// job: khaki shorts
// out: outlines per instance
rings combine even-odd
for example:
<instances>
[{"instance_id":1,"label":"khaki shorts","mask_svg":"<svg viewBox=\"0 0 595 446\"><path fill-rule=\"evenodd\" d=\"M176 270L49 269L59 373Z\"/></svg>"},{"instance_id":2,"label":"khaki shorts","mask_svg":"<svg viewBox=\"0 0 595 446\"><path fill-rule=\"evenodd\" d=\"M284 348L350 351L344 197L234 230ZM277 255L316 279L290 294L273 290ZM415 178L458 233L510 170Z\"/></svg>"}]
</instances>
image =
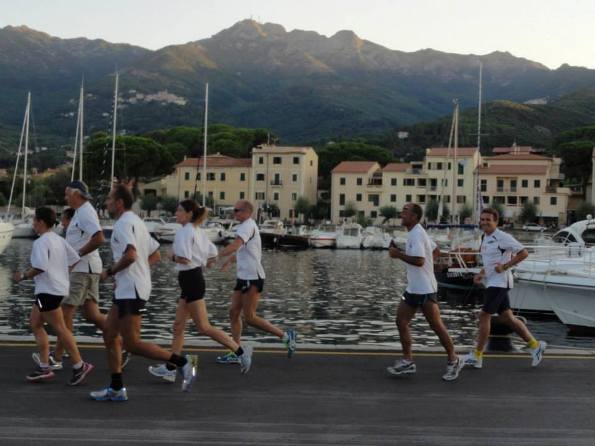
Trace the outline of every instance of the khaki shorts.
<instances>
[{"instance_id":1,"label":"khaki shorts","mask_svg":"<svg viewBox=\"0 0 595 446\"><path fill-rule=\"evenodd\" d=\"M100 275L80 272L72 272L70 275L70 293L62 300L62 304L68 304L77 307L82 306L87 299L91 299L97 303L98 303L99 291L99 281Z\"/></svg>"}]
</instances>

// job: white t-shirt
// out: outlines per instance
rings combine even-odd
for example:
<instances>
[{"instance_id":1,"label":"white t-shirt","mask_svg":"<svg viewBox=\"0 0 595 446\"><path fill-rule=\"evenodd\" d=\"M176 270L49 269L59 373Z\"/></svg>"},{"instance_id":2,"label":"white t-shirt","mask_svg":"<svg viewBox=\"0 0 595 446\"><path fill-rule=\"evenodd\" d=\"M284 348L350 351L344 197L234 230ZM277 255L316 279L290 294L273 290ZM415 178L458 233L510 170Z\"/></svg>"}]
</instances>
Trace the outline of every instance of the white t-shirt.
<instances>
[{"instance_id":1,"label":"white t-shirt","mask_svg":"<svg viewBox=\"0 0 595 446\"><path fill-rule=\"evenodd\" d=\"M99 221L97 213L91 204L87 201L75 211L74 215L67 229L65 238L72 248L78 252L89 242L93 235L102 230ZM73 270L73 272L78 272L100 274L102 269L102 262L97 249L82 257Z\"/></svg>"},{"instance_id":2,"label":"white t-shirt","mask_svg":"<svg viewBox=\"0 0 595 446\"><path fill-rule=\"evenodd\" d=\"M510 269L498 274L495 269L496 264L503 264L509 262L513 255L524 249L524 246L516 240L513 236L498 229L490 234L484 234L480 251L482 256L486 285L488 287L513 288L513 275Z\"/></svg>"},{"instance_id":3,"label":"white t-shirt","mask_svg":"<svg viewBox=\"0 0 595 446\"><path fill-rule=\"evenodd\" d=\"M236 236L242 239L243 244L238 250L236 254L237 266L237 278L244 280L255 280L265 278L265 273L261 263L262 252L260 235L258 227L253 219L249 218L240 224L237 228Z\"/></svg>"},{"instance_id":4,"label":"white t-shirt","mask_svg":"<svg viewBox=\"0 0 595 446\"><path fill-rule=\"evenodd\" d=\"M408 233L405 252L408 256L421 257L425 259L424 264L420 267L406 263L408 285L406 291L413 294L429 294L437 292L437 282L434 274L433 257L433 252L437 245L429 238L426 232L420 224L416 224Z\"/></svg>"},{"instance_id":5,"label":"white t-shirt","mask_svg":"<svg viewBox=\"0 0 595 446\"><path fill-rule=\"evenodd\" d=\"M76 263L80 258L74 249L61 237L56 234L52 231L48 231L35 240L32 247L31 258L31 264L33 268L44 271L34 277L35 285L35 295L45 293L57 296L67 296L69 293L69 267Z\"/></svg>"},{"instance_id":6,"label":"white t-shirt","mask_svg":"<svg viewBox=\"0 0 595 446\"><path fill-rule=\"evenodd\" d=\"M217 249L214 244L210 241L205 231L196 227L192 223L188 223L174 235L173 251L176 256L190 260L190 264L184 264L176 263L176 269L179 271L184 271L206 266L208 259L216 257L218 253Z\"/></svg>"},{"instance_id":7,"label":"white t-shirt","mask_svg":"<svg viewBox=\"0 0 595 446\"><path fill-rule=\"evenodd\" d=\"M115 292L115 299L135 299L137 294L142 300L148 300L150 295L152 286L150 269L148 258L159 248L159 244L151 237L145 225L139 217L131 211L125 211L115 223L111 238L111 246L114 264L120 260L129 245L135 248L137 256L136 261L125 269L115 274L116 287Z\"/></svg>"}]
</instances>

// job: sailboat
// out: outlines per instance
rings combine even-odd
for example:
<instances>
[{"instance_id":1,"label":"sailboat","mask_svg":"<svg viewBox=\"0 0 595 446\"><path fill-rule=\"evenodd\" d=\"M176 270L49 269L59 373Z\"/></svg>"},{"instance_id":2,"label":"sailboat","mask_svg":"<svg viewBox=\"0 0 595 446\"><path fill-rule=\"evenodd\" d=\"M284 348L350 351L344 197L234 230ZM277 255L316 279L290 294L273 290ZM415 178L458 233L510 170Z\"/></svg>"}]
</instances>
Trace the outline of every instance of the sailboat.
<instances>
[{"instance_id":1,"label":"sailboat","mask_svg":"<svg viewBox=\"0 0 595 446\"><path fill-rule=\"evenodd\" d=\"M21 134L11 189L6 215L8 219L10 212L18 170L18 166L23 147L23 138L24 140L24 162L23 175L22 202L20 218L13 220L14 229L12 233L12 238L35 238L36 234L32 225L32 219L33 213L30 209L26 207L27 164L28 162L29 140L29 127L31 103L31 93L28 91L26 109Z\"/></svg>"}]
</instances>

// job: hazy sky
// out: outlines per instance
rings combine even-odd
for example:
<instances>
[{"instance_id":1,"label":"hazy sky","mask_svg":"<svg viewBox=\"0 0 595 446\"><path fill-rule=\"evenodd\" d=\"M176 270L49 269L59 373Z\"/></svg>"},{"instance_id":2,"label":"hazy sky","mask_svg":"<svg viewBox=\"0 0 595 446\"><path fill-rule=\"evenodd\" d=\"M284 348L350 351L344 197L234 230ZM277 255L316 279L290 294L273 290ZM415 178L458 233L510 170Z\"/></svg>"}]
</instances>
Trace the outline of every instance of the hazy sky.
<instances>
[{"instance_id":1,"label":"hazy sky","mask_svg":"<svg viewBox=\"0 0 595 446\"><path fill-rule=\"evenodd\" d=\"M342 29L353 29L360 37L396 50L413 51L424 48L467 54L484 54L497 50L508 51L515 55L537 61L555 69L563 63L595 68L595 0L583 0L366 0L126 0L0 0L0 28L9 25L25 25L61 38L77 37L102 38L111 42L125 42L153 49L209 37L240 20L248 18L281 24L288 30L297 29L312 30L328 36Z\"/></svg>"}]
</instances>

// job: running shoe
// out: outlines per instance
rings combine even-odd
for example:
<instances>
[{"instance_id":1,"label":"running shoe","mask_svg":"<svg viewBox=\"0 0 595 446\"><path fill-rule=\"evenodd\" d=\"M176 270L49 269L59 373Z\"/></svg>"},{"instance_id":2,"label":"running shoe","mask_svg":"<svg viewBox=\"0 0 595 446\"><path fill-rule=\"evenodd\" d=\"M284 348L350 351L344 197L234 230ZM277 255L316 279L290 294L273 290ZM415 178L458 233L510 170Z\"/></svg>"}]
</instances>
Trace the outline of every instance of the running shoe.
<instances>
[{"instance_id":1,"label":"running shoe","mask_svg":"<svg viewBox=\"0 0 595 446\"><path fill-rule=\"evenodd\" d=\"M239 364L240 362L238 357L235 353L230 351L226 354L221 356L216 357L216 362L222 364Z\"/></svg>"},{"instance_id":2,"label":"running shoe","mask_svg":"<svg viewBox=\"0 0 595 446\"><path fill-rule=\"evenodd\" d=\"M244 346L243 349L243 354L238 357L241 369L241 373L246 375L249 371L251 367L252 363L252 358L253 350L252 346Z\"/></svg>"},{"instance_id":3,"label":"running shoe","mask_svg":"<svg viewBox=\"0 0 595 446\"><path fill-rule=\"evenodd\" d=\"M409 374L414 374L416 371L416 366L414 362L408 360L402 359L397 361L396 361L394 365L387 367L387 372L393 376L397 376Z\"/></svg>"},{"instance_id":4,"label":"running shoe","mask_svg":"<svg viewBox=\"0 0 595 446\"><path fill-rule=\"evenodd\" d=\"M126 367L130 360L132 355L128 352L126 350L122 350L121 363L121 365L122 369Z\"/></svg>"},{"instance_id":5,"label":"running shoe","mask_svg":"<svg viewBox=\"0 0 595 446\"><path fill-rule=\"evenodd\" d=\"M198 356L194 355L186 355L187 362L184 366L178 369L181 373L183 377L182 387L182 391L186 392L190 391L192 386L198 375Z\"/></svg>"},{"instance_id":6,"label":"running shoe","mask_svg":"<svg viewBox=\"0 0 595 446\"><path fill-rule=\"evenodd\" d=\"M166 381L173 383L176 381L176 369L171 370L167 369L166 364L161 364L154 366L148 366L149 373L154 376L159 377Z\"/></svg>"},{"instance_id":7,"label":"running shoe","mask_svg":"<svg viewBox=\"0 0 595 446\"><path fill-rule=\"evenodd\" d=\"M442 377L443 380L448 381L453 381L457 379L459 375L461 370L464 366L464 362L461 358L457 356L456 361L452 362L448 362L446 372Z\"/></svg>"},{"instance_id":8,"label":"running shoe","mask_svg":"<svg viewBox=\"0 0 595 446\"><path fill-rule=\"evenodd\" d=\"M61 370L63 369L63 365L61 361L56 361L53 355L53 352L50 352L49 359L49 367L53 370ZM41 362L40 355L37 351L32 353L32 358L33 360L36 364L37 365L41 367Z\"/></svg>"},{"instance_id":9,"label":"running shoe","mask_svg":"<svg viewBox=\"0 0 595 446\"><path fill-rule=\"evenodd\" d=\"M467 366L472 367L477 369L481 369L483 366L483 357L478 358L474 352L469 352L468 354L463 357L462 361L464 366Z\"/></svg>"},{"instance_id":10,"label":"running shoe","mask_svg":"<svg viewBox=\"0 0 595 446\"><path fill-rule=\"evenodd\" d=\"M74 386L80 384L91 371L95 368L92 364L85 362L83 364L80 368L76 369L73 368L73 373L72 377L68 383L69 385Z\"/></svg>"},{"instance_id":11,"label":"running shoe","mask_svg":"<svg viewBox=\"0 0 595 446\"><path fill-rule=\"evenodd\" d=\"M296 347L297 333L293 330L290 329L285 332L283 338L284 343L287 349L287 354L288 358L291 358L296 349Z\"/></svg>"},{"instance_id":12,"label":"running shoe","mask_svg":"<svg viewBox=\"0 0 595 446\"><path fill-rule=\"evenodd\" d=\"M543 358L543 355L547 347L547 343L543 341L539 341L539 345L534 349L531 349L532 363L532 367L535 367L539 365Z\"/></svg>"},{"instance_id":13,"label":"running shoe","mask_svg":"<svg viewBox=\"0 0 595 446\"><path fill-rule=\"evenodd\" d=\"M53 371L50 367L42 368L41 366L37 366L33 372L27 375L26 379L31 382L35 382L52 379L55 375Z\"/></svg>"},{"instance_id":14,"label":"running shoe","mask_svg":"<svg viewBox=\"0 0 595 446\"><path fill-rule=\"evenodd\" d=\"M115 390L110 387L105 388L97 391L90 392L90 396L92 400L99 401L112 401L119 402L128 400L127 391L125 387L119 390Z\"/></svg>"}]
</instances>

